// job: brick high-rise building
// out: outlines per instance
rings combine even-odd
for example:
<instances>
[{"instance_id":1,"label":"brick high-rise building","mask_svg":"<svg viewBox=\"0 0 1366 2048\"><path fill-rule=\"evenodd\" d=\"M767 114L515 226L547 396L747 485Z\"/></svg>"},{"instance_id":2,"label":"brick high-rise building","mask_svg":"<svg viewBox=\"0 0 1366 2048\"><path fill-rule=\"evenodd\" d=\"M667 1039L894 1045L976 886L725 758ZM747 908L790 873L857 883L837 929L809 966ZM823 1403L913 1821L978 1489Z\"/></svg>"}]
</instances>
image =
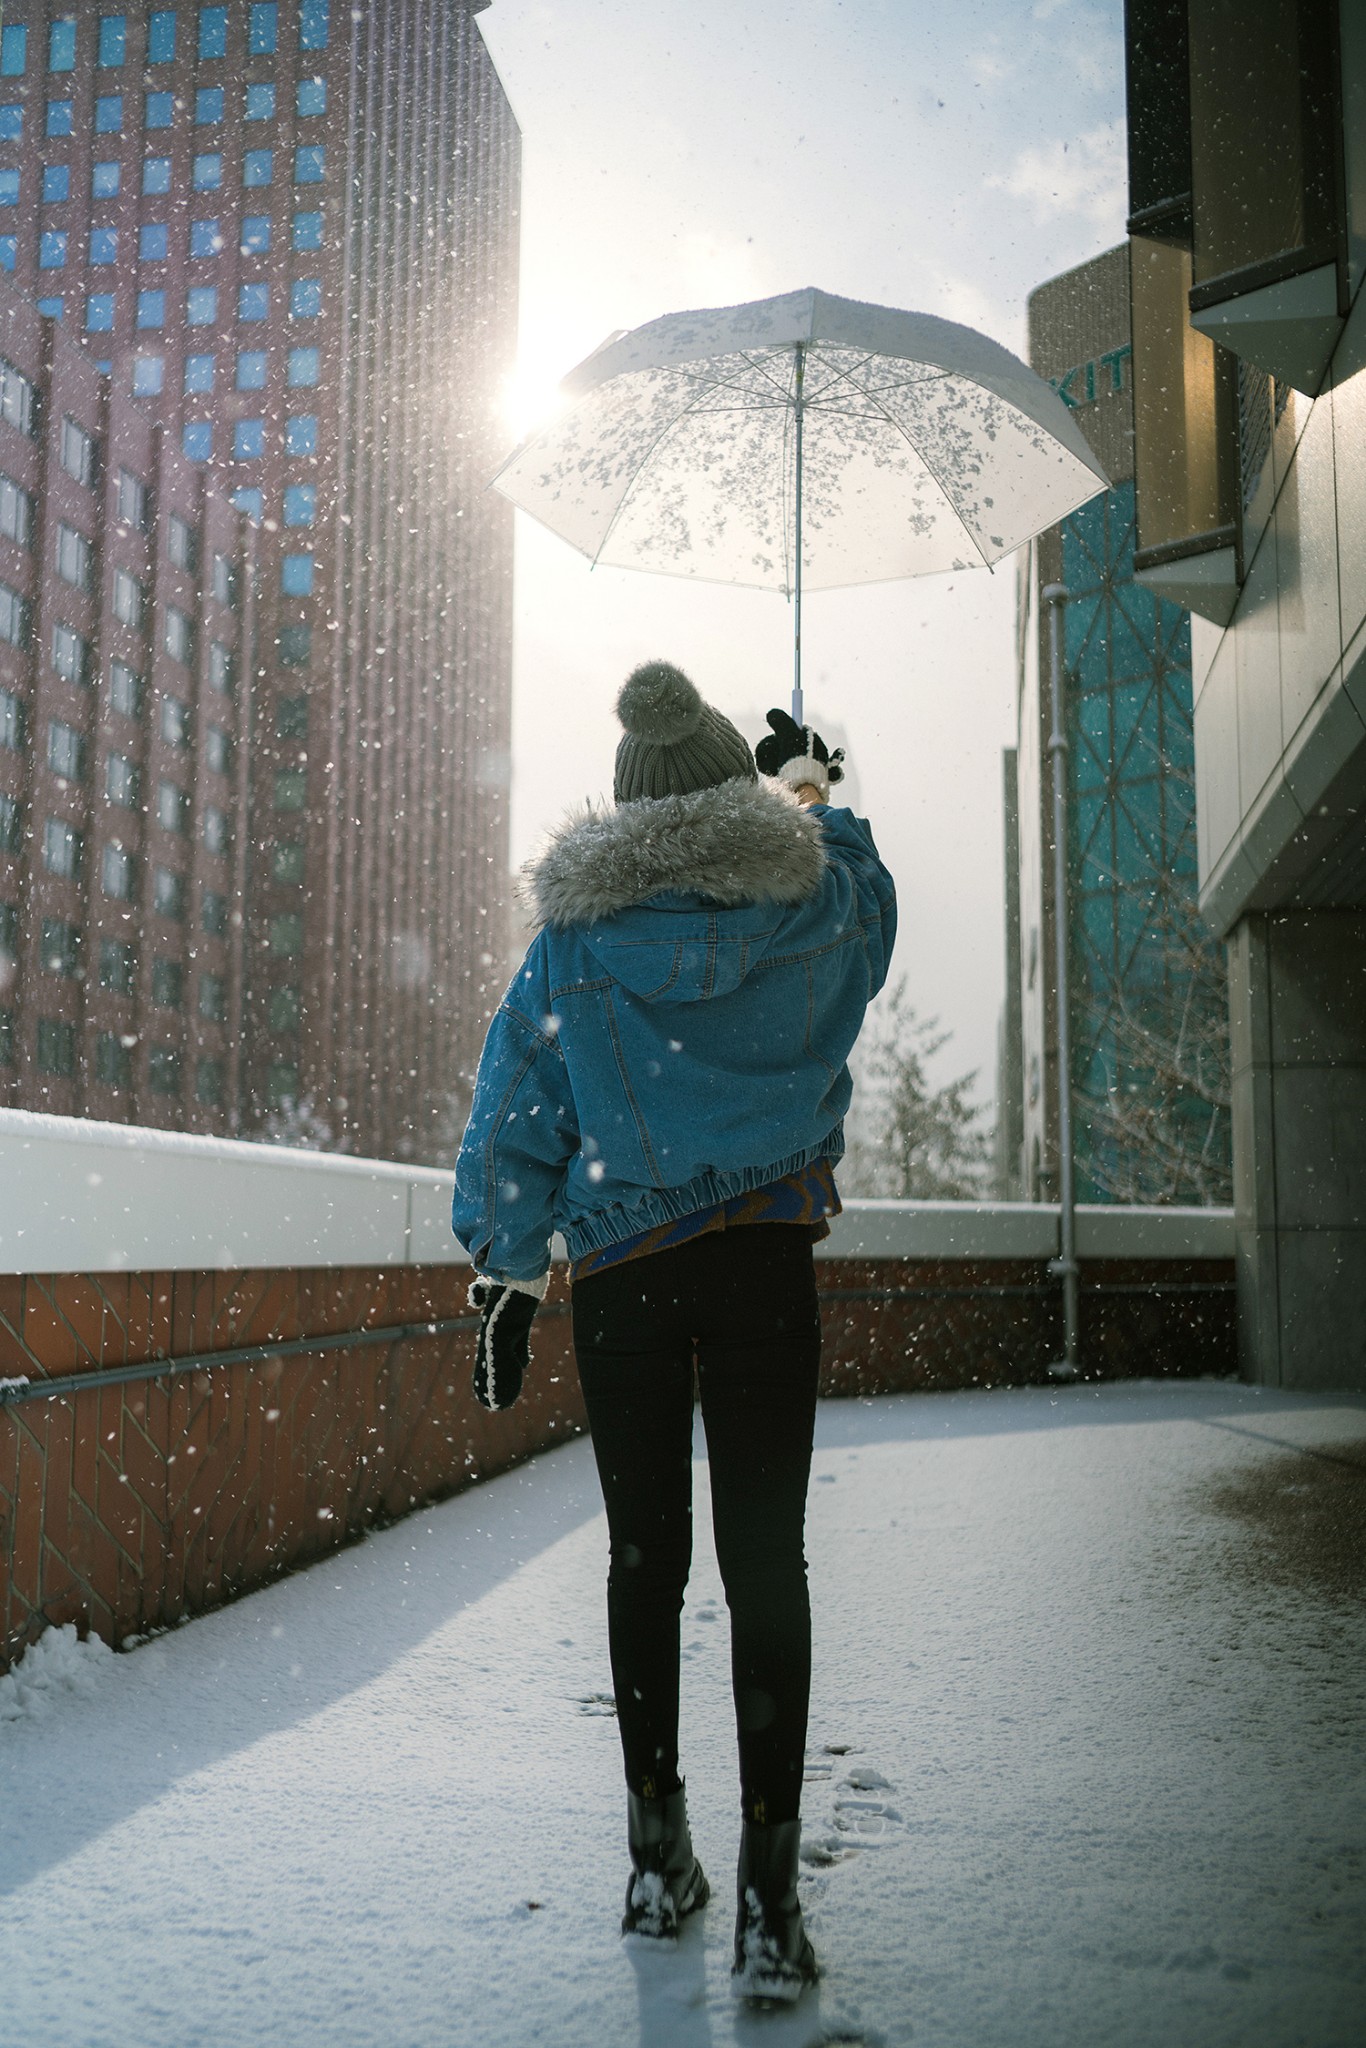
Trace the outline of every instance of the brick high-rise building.
<instances>
[{"instance_id":1,"label":"brick high-rise building","mask_svg":"<svg viewBox=\"0 0 1366 2048\"><path fill-rule=\"evenodd\" d=\"M158 425L254 523L255 630L241 1103L247 1130L273 1108L309 1103L338 1143L377 1154L438 1157L502 967L510 646L510 513L483 488L498 456L494 394L514 348L519 137L474 17L488 0L294 0L113 10L95 0L10 0L0 39L0 266L107 370L113 397Z\"/></svg>"}]
</instances>

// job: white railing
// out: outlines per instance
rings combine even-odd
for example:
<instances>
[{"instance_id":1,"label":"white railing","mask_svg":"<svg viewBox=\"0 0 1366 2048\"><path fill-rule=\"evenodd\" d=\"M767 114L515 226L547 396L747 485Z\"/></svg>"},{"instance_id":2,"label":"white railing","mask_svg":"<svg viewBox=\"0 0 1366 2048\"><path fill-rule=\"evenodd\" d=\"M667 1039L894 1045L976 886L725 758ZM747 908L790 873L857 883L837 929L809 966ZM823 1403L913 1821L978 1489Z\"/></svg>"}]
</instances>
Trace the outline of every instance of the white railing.
<instances>
[{"instance_id":1,"label":"white railing","mask_svg":"<svg viewBox=\"0 0 1366 2048\"><path fill-rule=\"evenodd\" d=\"M450 1171L0 1108L0 1273L270 1269L466 1263L466 1256L450 1234ZM1058 1255L1057 1205L853 1201L818 1250L819 1258L942 1259L1048 1259ZM1231 1210L1085 1207L1077 1212L1080 1257L1228 1259L1234 1250Z\"/></svg>"}]
</instances>

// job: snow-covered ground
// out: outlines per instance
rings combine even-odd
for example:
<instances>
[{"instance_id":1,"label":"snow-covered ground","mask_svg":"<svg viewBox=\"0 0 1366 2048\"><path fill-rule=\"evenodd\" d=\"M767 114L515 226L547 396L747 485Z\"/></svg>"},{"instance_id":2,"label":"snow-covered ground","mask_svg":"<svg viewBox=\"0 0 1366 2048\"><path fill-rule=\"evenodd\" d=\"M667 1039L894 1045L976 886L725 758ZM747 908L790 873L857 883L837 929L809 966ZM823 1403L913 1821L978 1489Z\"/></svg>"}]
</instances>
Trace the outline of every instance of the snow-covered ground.
<instances>
[{"instance_id":1,"label":"snow-covered ground","mask_svg":"<svg viewBox=\"0 0 1366 2048\"><path fill-rule=\"evenodd\" d=\"M929 2048L1332 2048L1360 2044L1365 2010L1366 1784L1361 1527L1366 1401L1205 1384L918 1396L823 1407L809 1523L817 1639L804 1895L826 1978L792 2015L737 2011L728 1993L731 1869L737 1830L724 1611L705 1518L706 1462L698 1460L698 1553L685 1624L685 1752L695 1837L717 1896L670 1954L617 1938L626 1856L601 1590L606 1545L588 1444L578 1442L122 1658L55 1640L0 1696L0 2041L16 2048L692 2048L866 2041Z\"/></svg>"}]
</instances>

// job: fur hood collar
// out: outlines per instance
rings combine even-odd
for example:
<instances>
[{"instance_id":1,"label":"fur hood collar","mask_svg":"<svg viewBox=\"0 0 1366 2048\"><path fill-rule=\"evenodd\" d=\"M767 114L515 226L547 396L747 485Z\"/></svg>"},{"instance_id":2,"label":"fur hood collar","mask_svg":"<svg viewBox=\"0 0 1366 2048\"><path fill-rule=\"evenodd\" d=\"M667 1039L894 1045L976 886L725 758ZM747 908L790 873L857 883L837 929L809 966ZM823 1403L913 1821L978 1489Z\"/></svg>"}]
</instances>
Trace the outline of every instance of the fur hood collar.
<instances>
[{"instance_id":1,"label":"fur hood collar","mask_svg":"<svg viewBox=\"0 0 1366 2048\"><path fill-rule=\"evenodd\" d=\"M826 862L821 826L781 783L736 779L685 795L636 800L610 809L587 805L571 813L540 854L521 871L522 894L536 925L561 929L594 923L666 893L699 894L726 908L758 903L797 904L817 892Z\"/></svg>"}]
</instances>

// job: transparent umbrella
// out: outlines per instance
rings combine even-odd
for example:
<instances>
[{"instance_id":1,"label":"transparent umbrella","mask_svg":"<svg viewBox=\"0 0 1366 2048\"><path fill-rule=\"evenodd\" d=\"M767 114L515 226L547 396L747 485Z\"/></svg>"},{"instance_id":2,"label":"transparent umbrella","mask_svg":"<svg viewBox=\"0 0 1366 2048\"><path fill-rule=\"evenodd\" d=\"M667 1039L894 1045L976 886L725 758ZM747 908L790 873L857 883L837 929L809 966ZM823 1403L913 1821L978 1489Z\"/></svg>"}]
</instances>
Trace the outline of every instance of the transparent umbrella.
<instances>
[{"instance_id":1,"label":"transparent umbrella","mask_svg":"<svg viewBox=\"0 0 1366 2048\"><path fill-rule=\"evenodd\" d=\"M493 479L497 489L596 563L778 590L794 603L794 719L801 725L801 589L845 586L993 564L1104 488L1108 481L1071 415L1047 383L1004 348L970 328L939 318L850 301L810 288L741 306L671 314L610 339L563 380L568 409L518 447Z\"/></svg>"}]
</instances>

